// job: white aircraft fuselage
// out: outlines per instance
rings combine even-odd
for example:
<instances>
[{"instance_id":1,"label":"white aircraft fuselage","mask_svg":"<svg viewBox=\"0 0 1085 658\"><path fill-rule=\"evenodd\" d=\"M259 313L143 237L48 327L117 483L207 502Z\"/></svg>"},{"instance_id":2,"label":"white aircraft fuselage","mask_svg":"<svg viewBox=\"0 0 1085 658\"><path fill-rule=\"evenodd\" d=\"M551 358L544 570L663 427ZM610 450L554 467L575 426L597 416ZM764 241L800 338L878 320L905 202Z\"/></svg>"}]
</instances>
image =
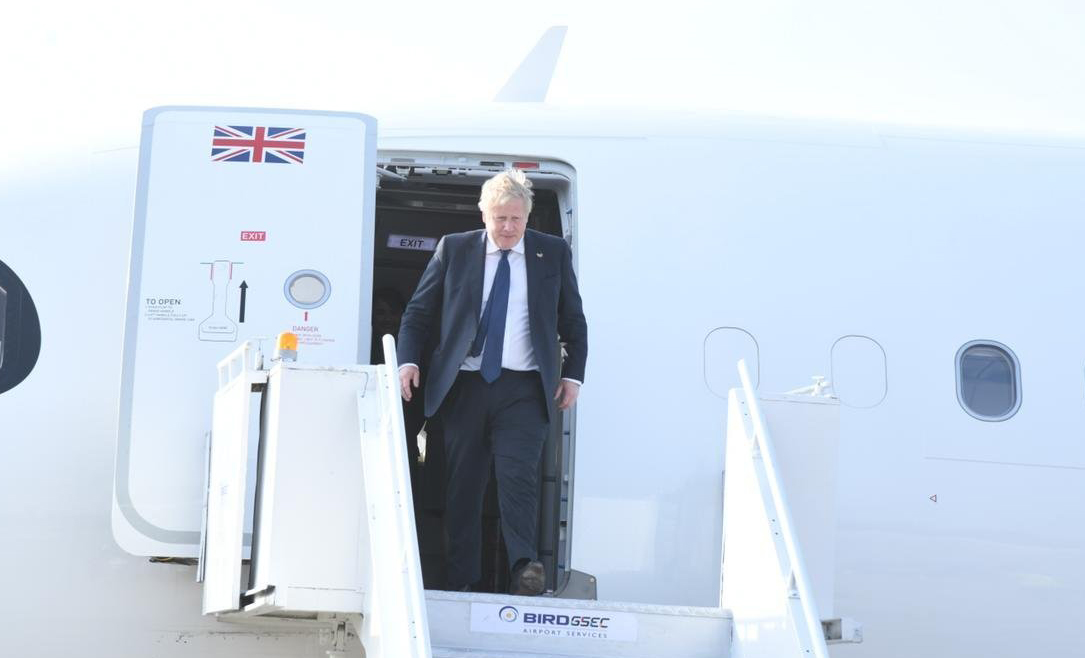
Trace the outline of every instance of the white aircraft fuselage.
<instances>
[{"instance_id":1,"label":"white aircraft fuselage","mask_svg":"<svg viewBox=\"0 0 1085 658\"><path fill-rule=\"evenodd\" d=\"M1083 280L1085 142L701 113L642 113L514 104L425 114L379 114L378 156L458 157L482 154L565 163L573 173L567 222L591 336L587 376L576 411L570 566L597 577L599 599L704 606L718 604L727 389L737 385L735 360L752 357L760 392L781 392L807 385L814 374L829 378L841 400L835 612L863 622L864 643L832 647L834 655L878 658L1072 656L1085 647L1085 525L1080 522L1085 490L1085 314L1075 305ZM202 617L193 566L151 563L118 547L111 520L126 291L138 150L134 131L113 151L70 154L46 175L14 176L0 192L0 258L26 284L40 315L43 348L28 379L0 396L4 589L0 610L3 654L178 658L194 656L322 656L315 634L238 627ZM973 340L996 341L1013 352L1019 377L1013 415L995 423L972 416L958 399L958 350Z\"/></svg>"}]
</instances>

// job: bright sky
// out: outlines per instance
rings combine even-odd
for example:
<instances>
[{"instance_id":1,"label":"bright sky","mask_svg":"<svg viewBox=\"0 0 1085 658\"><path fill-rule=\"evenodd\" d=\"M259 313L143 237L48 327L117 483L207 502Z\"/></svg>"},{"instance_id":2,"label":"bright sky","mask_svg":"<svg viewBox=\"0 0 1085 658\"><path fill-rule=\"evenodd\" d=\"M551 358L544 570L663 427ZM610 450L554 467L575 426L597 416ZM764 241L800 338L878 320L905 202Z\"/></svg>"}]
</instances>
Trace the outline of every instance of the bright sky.
<instances>
[{"instance_id":1,"label":"bright sky","mask_svg":"<svg viewBox=\"0 0 1085 658\"><path fill-rule=\"evenodd\" d=\"M476 0L457 2L222 0L118 0L63 2L6 2L0 33L8 146L0 170L12 170L27 158L49 158L62 149L99 149L137 143L141 111L161 104L210 104L363 111L390 106L487 103L549 25L570 26L548 100L552 103L724 108L753 113L821 116L1085 135L1085 2L1074 0L670 0L650 3L589 0L531 2Z\"/></svg>"}]
</instances>

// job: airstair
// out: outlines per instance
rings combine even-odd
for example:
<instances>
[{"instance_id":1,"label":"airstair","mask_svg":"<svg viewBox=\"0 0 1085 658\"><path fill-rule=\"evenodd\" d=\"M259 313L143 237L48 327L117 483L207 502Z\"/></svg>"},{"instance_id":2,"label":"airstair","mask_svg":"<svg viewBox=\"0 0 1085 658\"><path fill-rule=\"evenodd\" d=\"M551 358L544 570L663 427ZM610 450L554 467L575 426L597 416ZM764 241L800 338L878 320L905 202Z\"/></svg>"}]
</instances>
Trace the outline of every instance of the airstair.
<instances>
[{"instance_id":1,"label":"airstair","mask_svg":"<svg viewBox=\"0 0 1085 658\"><path fill-rule=\"evenodd\" d=\"M329 657L363 655L369 658L590 658L827 658L827 642L860 640L857 626L832 614L837 406L835 399L809 395L756 396L740 361L743 388L730 391L724 509L724 554L718 607L696 607L423 590L393 340L384 337L385 365L333 368L264 359L257 344L249 341L221 362L208 451L208 482L199 576L204 585L203 612L226 622L269 627L311 627L327 636ZM249 467L253 451L258 455L255 471Z\"/></svg>"}]
</instances>

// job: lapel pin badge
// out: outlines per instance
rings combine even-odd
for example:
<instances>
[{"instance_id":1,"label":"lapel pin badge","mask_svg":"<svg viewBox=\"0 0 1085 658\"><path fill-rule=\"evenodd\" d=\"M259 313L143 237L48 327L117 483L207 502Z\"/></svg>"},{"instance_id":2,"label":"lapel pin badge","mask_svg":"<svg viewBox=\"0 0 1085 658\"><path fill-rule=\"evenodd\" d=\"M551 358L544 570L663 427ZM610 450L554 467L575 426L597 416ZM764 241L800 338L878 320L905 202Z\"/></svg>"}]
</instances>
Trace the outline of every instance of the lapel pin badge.
<instances>
[{"instance_id":1,"label":"lapel pin badge","mask_svg":"<svg viewBox=\"0 0 1085 658\"><path fill-rule=\"evenodd\" d=\"M537 254L536 254L538 258L543 258L543 252L537 252Z\"/></svg>"}]
</instances>

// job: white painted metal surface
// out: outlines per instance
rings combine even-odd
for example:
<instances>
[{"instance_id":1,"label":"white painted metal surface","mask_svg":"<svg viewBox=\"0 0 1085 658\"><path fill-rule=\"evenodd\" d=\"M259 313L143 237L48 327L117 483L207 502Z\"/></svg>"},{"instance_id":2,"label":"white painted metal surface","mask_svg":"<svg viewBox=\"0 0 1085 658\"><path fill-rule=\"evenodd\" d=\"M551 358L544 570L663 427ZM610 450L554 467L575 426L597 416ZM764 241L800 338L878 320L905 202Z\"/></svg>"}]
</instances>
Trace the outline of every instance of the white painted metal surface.
<instances>
[{"instance_id":1,"label":"white painted metal surface","mask_svg":"<svg viewBox=\"0 0 1085 658\"><path fill-rule=\"evenodd\" d=\"M394 338L386 335L383 339L384 364L372 367L376 380L374 386L363 389L357 395L357 410L366 506L365 510L368 542L357 544L366 592L362 609L363 619L358 631L368 658L427 658L431 657L430 634L424 597L405 436Z\"/></svg>"},{"instance_id":2,"label":"white painted metal surface","mask_svg":"<svg viewBox=\"0 0 1085 658\"><path fill-rule=\"evenodd\" d=\"M833 546L836 530L834 521L837 402L810 396L791 396L771 401L773 428L789 438L779 451L743 361L738 362L743 389L732 389L729 399L727 442L728 469L726 473L724 507L724 554L721 603L733 611L735 628L734 657L740 658L828 657L818 604L821 600L831 609L835 568ZM791 453L787 469L778 454ZM810 543L812 562L806 561L806 543ZM815 581L807 567L812 563L818 576ZM803 502L793 507L790 500Z\"/></svg>"},{"instance_id":3,"label":"white painted metal surface","mask_svg":"<svg viewBox=\"0 0 1085 658\"><path fill-rule=\"evenodd\" d=\"M1071 522L1085 497L1085 417L1080 306L1051 301L1076 299L1082 279L1085 140L690 112L522 105L381 114L381 149L470 157L472 153L542 154L566 161L577 174L573 223L578 273L592 328L588 379L578 404L572 567L598 576L603 599L712 606L718 598L725 402L704 385L706 336L717 327L742 327L758 341L762 390L788 390L815 373L830 374L831 345L844 335L868 335L885 349L889 394L873 409L841 408L836 609L864 621L865 642L840 652L858 658L1072 656L1085 638L1085 525ZM314 635L235 631L199 614L201 592L190 566L152 563L125 553L114 541L126 531L123 511L102 509L114 476L119 393L105 382L121 379L121 329L138 150L136 126L103 152L74 148L45 173L23 172L0 187L5 230L1 257L26 283L40 311L47 348L28 380L1 396L4 524L25 539L0 543L0 562L13 565L0 615L11 622L2 643L13 654L85 655L91 646L117 657L325 656ZM1021 361L1023 403L1006 423L982 423L962 410L954 392L953 356L964 343L984 337L1010 345ZM186 471L184 482L203 482L202 434L180 461L147 445L147 465ZM72 615L58 614L51 587L62 576L65 589L93 594L97 604ZM674 386L654 386L645 362L656 356L666 344ZM716 188L709 208L702 196L681 194L694 168ZM178 488L179 503L198 509L203 497ZM168 378L176 360L165 359L156 380ZM666 427L656 423L659 409L669 410Z\"/></svg>"},{"instance_id":4,"label":"white painted metal surface","mask_svg":"<svg viewBox=\"0 0 1085 658\"><path fill-rule=\"evenodd\" d=\"M232 611L240 607L241 575L244 537L247 524L245 513L252 508L247 496L249 492L249 459L254 385L264 385L267 379L259 349L253 342L246 342L219 364L219 388L214 397L209 457L207 507L204 534L203 577L205 584L203 591L203 614Z\"/></svg>"},{"instance_id":5,"label":"white painted metal surface","mask_svg":"<svg viewBox=\"0 0 1085 658\"><path fill-rule=\"evenodd\" d=\"M356 363L369 352L371 288L364 273L372 267L375 119L359 114L166 106L146 112L141 143L125 329L114 493L118 515L114 525L116 540L125 550L138 555L195 556L198 548L203 495L190 473L203 461L202 446L211 421L207 401L216 389L209 373L225 351L247 339L272 336L287 328L297 331L311 363ZM303 163L268 162L283 144L302 144ZM221 153L245 152L245 148L216 148L217 142L251 143L248 161L221 161ZM275 139L269 131L293 126L290 139ZM291 299L291 290L304 292L304 300ZM169 363L169 377L163 377L163 363ZM314 285L323 286L322 294L314 295ZM312 273L296 282L296 273Z\"/></svg>"},{"instance_id":6,"label":"white painted metal surface","mask_svg":"<svg viewBox=\"0 0 1085 658\"><path fill-rule=\"evenodd\" d=\"M212 502L209 506L205 575L205 613L222 613L225 621L243 620L272 632L284 620L311 620L313 630L332 624L335 637L333 654L345 652L344 623L350 621L370 658L429 658L430 650L393 339L386 336L384 365L337 368L281 362L264 371L256 346L248 343L219 364L220 391L215 398L215 433L211 451ZM260 468L257 476L251 587L243 607L239 591L245 484L253 384L266 382L260 433Z\"/></svg>"},{"instance_id":7,"label":"white painted metal surface","mask_svg":"<svg viewBox=\"0 0 1085 658\"><path fill-rule=\"evenodd\" d=\"M800 553L820 621L837 617L835 598L837 523L837 485L839 460L840 403L837 399L812 395L794 395L761 393L757 399L773 442L776 473L785 492L797 548Z\"/></svg>"},{"instance_id":8,"label":"white painted metal surface","mask_svg":"<svg viewBox=\"0 0 1085 658\"><path fill-rule=\"evenodd\" d=\"M541 102L545 100L567 30L566 26L556 26L548 29L494 98L496 102Z\"/></svg>"},{"instance_id":9,"label":"white painted metal surface","mask_svg":"<svg viewBox=\"0 0 1085 658\"><path fill-rule=\"evenodd\" d=\"M359 391L379 395L375 368L363 366L333 368L280 362L269 370L261 450L252 563L252 591L261 593L249 612L284 610L318 612L350 612L363 610L365 557L357 548L370 544L365 508L356 399Z\"/></svg>"}]
</instances>

